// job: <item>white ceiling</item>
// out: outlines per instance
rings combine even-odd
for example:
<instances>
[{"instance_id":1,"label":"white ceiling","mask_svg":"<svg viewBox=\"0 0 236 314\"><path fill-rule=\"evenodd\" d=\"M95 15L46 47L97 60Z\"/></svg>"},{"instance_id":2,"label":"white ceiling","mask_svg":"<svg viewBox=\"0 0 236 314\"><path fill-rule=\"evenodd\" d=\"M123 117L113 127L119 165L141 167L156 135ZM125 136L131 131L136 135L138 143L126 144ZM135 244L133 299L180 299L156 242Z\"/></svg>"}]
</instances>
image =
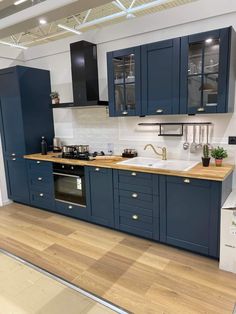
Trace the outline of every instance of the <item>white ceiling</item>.
<instances>
[{"instance_id":1,"label":"white ceiling","mask_svg":"<svg viewBox=\"0 0 236 314\"><path fill-rule=\"evenodd\" d=\"M83 32L99 27L121 22L129 18L134 18L164 10L167 10L177 6L185 5L198 0L106 0L29 0L22 4L17 6L14 5L15 0L2 0L0 3L0 39L8 43L20 44L27 47L63 38L74 34L73 33L60 29L58 23ZM39 25L39 18L43 18L47 20L47 25Z\"/></svg>"}]
</instances>

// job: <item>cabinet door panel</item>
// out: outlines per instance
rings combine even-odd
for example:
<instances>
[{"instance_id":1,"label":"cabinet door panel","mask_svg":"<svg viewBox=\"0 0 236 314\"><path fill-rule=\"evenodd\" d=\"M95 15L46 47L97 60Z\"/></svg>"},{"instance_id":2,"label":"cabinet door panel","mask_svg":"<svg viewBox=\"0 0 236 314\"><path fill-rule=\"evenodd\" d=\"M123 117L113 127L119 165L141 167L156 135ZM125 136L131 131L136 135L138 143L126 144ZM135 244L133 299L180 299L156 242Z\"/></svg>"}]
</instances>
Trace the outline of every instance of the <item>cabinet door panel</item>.
<instances>
[{"instance_id":1,"label":"cabinet door panel","mask_svg":"<svg viewBox=\"0 0 236 314\"><path fill-rule=\"evenodd\" d=\"M107 53L108 81L109 105L109 116L132 116L141 114L141 86L140 55L140 47L134 47L111 52Z\"/></svg>"},{"instance_id":2,"label":"cabinet door panel","mask_svg":"<svg viewBox=\"0 0 236 314\"><path fill-rule=\"evenodd\" d=\"M232 111L231 108L232 104L228 101L234 102L229 97L234 97L234 86L229 88L229 80L234 80L234 64L230 66L231 46L233 50L234 43L230 44L230 41L233 40L233 30L230 28L201 33L184 37L181 38L181 71L180 75L181 79L180 90L180 113L194 114L199 113L222 113Z\"/></svg>"},{"instance_id":3,"label":"cabinet door panel","mask_svg":"<svg viewBox=\"0 0 236 314\"><path fill-rule=\"evenodd\" d=\"M142 47L142 115L163 114L175 114L179 113L179 47L180 39L174 39L148 45Z\"/></svg>"},{"instance_id":4,"label":"cabinet door panel","mask_svg":"<svg viewBox=\"0 0 236 314\"><path fill-rule=\"evenodd\" d=\"M89 167L90 192L91 208L91 220L96 223L112 227L114 226L113 191L113 178L111 169L106 169L91 167Z\"/></svg>"},{"instance_id":5,"label":"cabinet door panel","mask_svg":"<svg viewBox=\"0 0 236 314\"><path fill-rule=\"evenodd\" d=\"M7 158L5 159L6 167L6 173L8 180L8 193L9 198L15 201L17 201L28 204L30 203L29 196L29 189L28 182L27 169L26 160L22 158Z\"/></svg>"},{"instance_id":6,"label":"cabinet door panel","mask_svg":"<svg viewBox=\"0 0 236 314\"><path fill-rule=\"evenodd\" d=\"M211 222L211 188L208 181L200 180L195 180L189 183L184 183L180 181L180 178L172 178L172 181L162 177L162 187L166 185L166 190L161 192L167 196L162 198L161 207L161 241L187 249L204 254L209 254Z\"/></svg>"}]
</instances>

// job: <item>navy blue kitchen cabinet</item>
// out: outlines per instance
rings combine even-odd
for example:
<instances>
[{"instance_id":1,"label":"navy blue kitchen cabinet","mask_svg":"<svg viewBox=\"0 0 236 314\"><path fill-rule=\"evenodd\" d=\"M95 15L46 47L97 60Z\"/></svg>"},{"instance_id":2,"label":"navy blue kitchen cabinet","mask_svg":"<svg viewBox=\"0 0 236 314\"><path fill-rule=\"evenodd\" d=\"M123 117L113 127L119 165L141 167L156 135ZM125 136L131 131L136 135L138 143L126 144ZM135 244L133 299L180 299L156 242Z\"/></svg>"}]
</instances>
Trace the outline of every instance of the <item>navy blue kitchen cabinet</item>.
<instances>
[{"instance_id":1,"label":"navy blue kitchen cabinet","mask_svg":"<svg viewBox=\"0 0 236 314\"><path fill-rule=\"evenodd\" d=\"M91 206L90 211L90 220L95 223L96 223L110 227L114 227L114 213L113 190L113 173L112 169L103 168L97 167L87 167L89 176L90 188L90 202Z\"/></svg>"},{"instance_id":2,"label":"navy blue kitchen cabinet","mask_svg":"<svg viewBox=\"0 0 236 314\"><path fill-rule=\"evenodd\" d=\"M134 47L111 52L107 53L108 81L109 110L109 115L113 117L114 116L137 116L141 115L141 61L140 57L141 57L140 47Z\"/></svg>"},{"instance_id":3,"label":"navy blue kitchen cabinet","mask_svg":"<svg viewBox=\"0 0 236 314\"><path fill-rule=\"evenodd\" d=\"M160 241L172 245L217 258L219 256L220 212L222 204L231 191L232 183L232 176L228 177L223 183L221 182L195 179L170 176L160 176Z\"/></svg>"},{"instance_id":4,"label":"navy blue kitchen cabinet","mask_svg":"<svg viewBox=\"0 0 236 314\"><path fill-rule=\"evenodd\" d=\"M52 162L45 162L34 160L27 160L29 182L30 198L31 205L52 211L55 211L55 203L54 188L53 173Z\"/></svg>"},{"instance_id":5,"label":"navy blue kitchen cabinet","mask_svg":"<svg viewBox=\"0 0 236 314\"><path fill-rule=\"evenodd\" d=\"M115 227L119 230L147 238L159 240L159 177L151 174L136 172L137 171L114 170L114 193L115 215Z\"/></svg>"},{"instance_id":6,"label":"navy blue kitchen cabinet","mask_svg":"<svg viewBox=\"0 0 236 314\"><path fill-rule=\"evenodd\" d=\"M142 85L142 115L156 115L179 114L179 82L180 60L180 39L178 38L145 45L141 47L141 61L142 67L141 66L142 79L141 77Z\"/></svg>"},{"instance_id":7,"label":"navy blue kitchen cabinet","mask_svg":"<svg viewBox=\"0 0 236 314\"><path fill-rule=\"evenodd\" d=\"M40 152L40 144L41 136L45 136L50 146L54 135L52 111L50 107L50 78L49 71L19 66L9 68L0 70L0 128L8 191L9 198L16 201L28 204L30 203L30 195L27 170L27 164L23 159L23 155L28 154Z\"/></svg>"},{"instance_id":8,"label":"navy blue kitchen cabinet","mask_svg":"<svg viewBox=\"0 0 236 314\"><path fill-rule=\"evenodd\" d=\"M223 113L232 112L234 108L235 74L235 58L234 54L235 48L235 33L232 27L220 29L188 36L181 38L181 52L180 95L181 102L180 113L186 114L209 113Z\"/></svg>"}]
</instances>

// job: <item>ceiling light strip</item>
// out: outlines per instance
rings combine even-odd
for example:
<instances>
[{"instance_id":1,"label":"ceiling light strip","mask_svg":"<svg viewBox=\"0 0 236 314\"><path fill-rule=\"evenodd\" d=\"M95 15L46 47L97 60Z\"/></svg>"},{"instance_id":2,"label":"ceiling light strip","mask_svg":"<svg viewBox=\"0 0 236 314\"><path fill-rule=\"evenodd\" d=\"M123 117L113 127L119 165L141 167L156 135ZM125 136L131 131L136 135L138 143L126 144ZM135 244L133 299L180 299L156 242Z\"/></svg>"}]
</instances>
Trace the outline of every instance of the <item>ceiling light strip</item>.
<instances>
[{"instance_id":1,"label":"ceiling light strip","mask_svg":"<svg viewBox=\"0 0 236 314\"><path fill-rule=\"evenodd\" d=\"M81 33L81 32L73 28L71 28L61 24L56 25L60 28L70 32L72 32L78 35L82 34Z\"/></svg>"},{"instance_id":2,"label":"ceiling light strip","mask_svg":"<svg viewBox=\"0 0 236 314\"><path fill-rule=\"evenodd\" d=\"M12 47L26 50L27 48L28 50L28 47L21 45L7 42L3 41L0 40L0 44L6 45Z\"/></svg>"},{"instance_id":3,"label":"ceiling light strip","mask_svg":"<svg viewBox=\"0 0 236 314\"><path fill-rule=\"evenodd\" d=\"M18 0L14 2L14 5L19 5L29 0Z\"/></svg>"}]
</instances>

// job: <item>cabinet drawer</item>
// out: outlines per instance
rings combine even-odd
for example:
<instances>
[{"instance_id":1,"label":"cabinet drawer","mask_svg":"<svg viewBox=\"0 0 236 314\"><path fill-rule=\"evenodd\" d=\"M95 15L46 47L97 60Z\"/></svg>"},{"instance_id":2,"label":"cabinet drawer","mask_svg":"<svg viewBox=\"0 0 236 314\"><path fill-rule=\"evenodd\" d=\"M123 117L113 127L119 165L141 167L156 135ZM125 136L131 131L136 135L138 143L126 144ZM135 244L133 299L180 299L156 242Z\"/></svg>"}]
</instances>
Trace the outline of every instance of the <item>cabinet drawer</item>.
<instances>
[{"instance_id":1,"label":"cabinet drawer","mask_svg":"<svg viewBox=\"0 0 236 314\"><path fill-rule=\"evenodd\" d=\"M152 179L152 174L139 172L137 171L121 170L119 170L119 177L122 176L127 176L133 178L137 178L141 179L150 180Z\"/></svg>"},{"instance_id":2,"label":"cabinet drawer","mask_svg":"<svg viewBox=\"0 0 236 314\"><path fill-rule=\"evenodd\" d=\"M135 214L147 216L152 217L153 215L153 210L149 208L141 208L137 206L135 206L128 204L120 204L120 206L118 210L118 212L120 211L129 212L131 214Z\"/></svg>"},{"instance_id":3,"label":"cabinet drawer","mask_svg":"<svg viewBox=\"0 0 236 314\"><path fill-rule=\"evenodd\" d=\"M152 182L153 184L152 177L153 176L143 177L128 175L119 175L119 185L122 184L132 184L141 186L152 187Z\"/></svg>"},{"instance_id":4,"label":"cabinet drawer","mask_svg":"<svg viewBox=\"0 0 236 314\"><path fill-rule=\"evenodd\" d=\"M145 185L147 186L143 185L139 184L139 185L127 183L121 182L119 184L119 188L123 190L129 191L133 191L140 192L148 194L152 194L153 190L152 186L150 185L151 186Z\"/></svg>"},{"instance_id":5,"label":"cabinet drawer","mask_svg":"<svg viewBox=\"0 0 236 314\"><path fill-rule=\"evenodd\" d=\"M176 177L168 176L166 177L167 183L185 184L188 185L204 187L206 188L210 187L211 182L207 180L196 179L185 177Z\"/></svg>"},{"instance_id":6,"label":"cabinet drawer","mask_svg":"<svg viewBox=\"0 0 236 314\"><path fill-rule=\"evenodd\" d=\"M30 187L32 190L39 191L48 191L52 192L54 189L53 180L53 176L49 174L48 176L44 171L41 172L31 171L29 175Z\"/></svg>"},{"instance_id":7,"label":"cabinet drawer","mask_svg":"<svg viewBox=\"0 0 236 314\"><path fill-rule=\"evenodd\" d=\"M150 238L154 237L153 236L153 226L152 217L132 213L124 211L120 211L119 216L119 229L130 233Z\"/></svg>"},{"instance_id":8,"label":"cabinet drawer","mask_svg":"<svg viewBox=\"0 0 236 314\"><path fill-rule=\"evenodd\" d=\"M28 165L30 172L31 170L34 171L49 171L47 172L51 171L52 173L52 164L51 162L47 162L36 160L28 160Z\"/></svg>"},{"instance_id":9,"label":"cabinet drawer","mask_svg":"<svg viewBox=\"0 0 236 314\"><path fill-rule=\"evenodd\" d=\"M127 191L123 190L119 190L119 194L120 198L127 198L127 202L131 202L131 204L133 200L141 201L152 202L153 198L154 197L150 194L141 193L136 191L137 190Z\"/></svg>"},{"instance_id":10,"label":"cabinet drawer","mask_svg":"<svg viewBox=\"0 0 236 314\"><path fill-rule=\"evenodd\" d=\"M64 202L58 201L56 201L56 211L59 213L76 218L86 219L88 216L88 208L86 207L76 205Z\"/></svg>"},{"instance_id":11,"label":"cabinet drawer","mask_svg":"<svg viewBox=\"0 0 236 314\"><path fill-rule=\"evenodd\" d=\"M52 194L48 193L41 192L35 191L31 191L30 195L31 199L31 204L34 206L50 210L54 210L55 208L55 202L53 197Z\"/></svg>"}]
</instances>

